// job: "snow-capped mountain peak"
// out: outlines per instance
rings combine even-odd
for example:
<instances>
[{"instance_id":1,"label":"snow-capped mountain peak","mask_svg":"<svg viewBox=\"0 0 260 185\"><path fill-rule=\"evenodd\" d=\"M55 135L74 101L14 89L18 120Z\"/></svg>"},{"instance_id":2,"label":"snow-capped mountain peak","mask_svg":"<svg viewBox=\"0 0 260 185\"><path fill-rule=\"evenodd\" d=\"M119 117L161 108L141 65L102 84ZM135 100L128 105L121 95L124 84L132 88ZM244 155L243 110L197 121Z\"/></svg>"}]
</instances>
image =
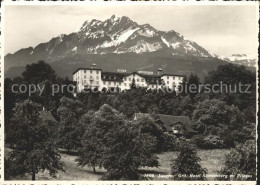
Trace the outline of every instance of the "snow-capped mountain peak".
<instances>
[{"instance_id":1,"label":"snow-capped mountain peak","mask_svg":"<svg viewBox=\"0 0 260 185\"><path fill-rule=\"evenodd\" d=\"M256 67L257 63L257 59L255 57L249 56L246 54L233 54L229 57L226 57L222 56L218 57L218 58L229 62L235 64L242 65L250 67Z\"/></svg>"},{"instance_id":2,"label":"snow-capped mountain peak","mask_svg":"<svg viewBox=\"0 0 260 185\"><path fill-rule=\"evenodd\" d=\"M216 57L200 46L196 43L186 39L180 34L173 30L169 31L162 31L155 29L151 24L139 24L128 17L112 15L112 16L103 21L95 19L85 21L79 30L67 35L66 34L62 34L57 37L51 39L49 42L40 44L34 48L28 49L28 56L35 58L43 57L49 59L55 60L55 58L59 58L81 54L101 54L114 53L118 54L123 53L137 53L135 54L149 53L157 51L164 51L173 55L178 55L183 56L190 55L200 57ZM24 52L23 55L27 55Z\"/></svg>"}]
</instances>

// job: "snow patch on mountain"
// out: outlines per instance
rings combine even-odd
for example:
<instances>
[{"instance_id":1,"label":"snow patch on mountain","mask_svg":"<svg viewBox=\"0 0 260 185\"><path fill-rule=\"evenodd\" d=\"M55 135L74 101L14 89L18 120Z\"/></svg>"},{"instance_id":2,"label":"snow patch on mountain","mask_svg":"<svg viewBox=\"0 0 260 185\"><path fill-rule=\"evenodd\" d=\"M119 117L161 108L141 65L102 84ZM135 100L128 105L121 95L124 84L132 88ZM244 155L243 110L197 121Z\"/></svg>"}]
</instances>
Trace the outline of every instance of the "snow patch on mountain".
<instances>
[{"instance_id":1,"label":"snow patch on mountain","mask_svg":"<svg viewBox=\"0 0 260 185\"><path fill-rule=\"evenodd\" d=\"M218 56L218 58L229 62L235 64L243 65L245 66L252 67L256 67L257 63L257 59L255 57L249 56L245 54L233 54L232 56L228 57L222 56Z\"/></svg>"},{"instance_id":2,"label":"snow patch on mountain","mask_svg":"<svg viewBox=\"0 0 260 185\"><path fill-rule=\"evenodd\" d=\"M170 44L165 38L161 37L161 40L168 46L166 47L170 47Z\"/></svg>"},{"instance_id":3,"label":"snow patch on mountain","mask_svg":"<svg viewBox=\"0 0 260 185\"><path fill-rule=\"evenodd\" d=\"M117 43L125 42L134 32L140 29L141 28L134 28L136 29L131 29L127 30L120 35L117 40Z\"/></svg>"},{"instance_id":4,"label":"snow patch on mountain","mask_svg":"<svg viewBox=\"0 0 260 185\"><path fill-rule=\"evenodd\" d=\"M151 52L156 51L162 48L160 44L161 43L153 43L153 44L145 42L146 41L140 40L142 41L139 41L137 45L129 48L128 51L129 52L141 53L146 52Z\"/></svg>"},{"instance_id":5,"label":"snow patch on mountain","mask_svg":"<svg viewBox=\"0 0 260 185\"><path fill-rule=\"evenodd\" d=\"M75 52L77 51L77 47L75 47L71 50Z\"/></svg>"},{"instance_id":6,"label":"snow patch on mountain","mask_svg":"<svg viewBox=\"0 0 260 185\"><path fill-rule=\"evenodd\" d=\"M177 42L176 43L172 43L171 45L174 49L178 48L176 47L181 43ZM185 47L185 49L186 49L186 48Z\"/></svg>"},{"instance_id":7,"label":"snow patch on mountain","mask_svg":"<svg viewBox=\"0 0 260 185\"><path fill-rule=\"evenodd\" d=\"M134 29L130 28L120 33L120 35L114 34L116 35L112 36L112 38L116 38L115 40L109 41L111 42L106 41L99 47L104 48L120 45L119 44L124 42L135 32L141 28L136 28Z\"/></svg>"}]
</instances>

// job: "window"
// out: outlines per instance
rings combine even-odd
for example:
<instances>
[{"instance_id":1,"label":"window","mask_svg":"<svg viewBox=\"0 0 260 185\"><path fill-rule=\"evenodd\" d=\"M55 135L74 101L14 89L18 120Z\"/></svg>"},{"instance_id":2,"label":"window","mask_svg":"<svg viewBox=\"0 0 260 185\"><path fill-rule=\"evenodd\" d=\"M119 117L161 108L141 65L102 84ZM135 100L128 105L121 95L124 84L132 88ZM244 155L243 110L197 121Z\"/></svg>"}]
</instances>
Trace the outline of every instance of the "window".
<instances>
[{"instance_id":1,"label":"window","mask_svg":"<svg viewBox=\"0 0 260 185\"><path fill-rule=\"evenodd\" d=\"M111 85L111 82L108 82L109 85Z\"/></svg>"},{"instance_id":2,"label":"window","mask_svg":"<svg viewBox=\"0 0 260 185\"><path fill-rule=\"evenodd\" d=\"M121 82L119 82L119 85L121 85Z\"/></svg>"},{"instance_id":3,"label":"window","mask_svg":"<svg viewBox=\"0 0 260 185\"><path fill-rule=\"evenodd\" d=\"M90 74L92 74L92 70L90 70Z\"/></svg>"},{"instance_id":4,"label":"window","mask_svg":"<svg viewBox=\"0 0 260 185\"><path fill-rule=\"evenodd\" d=\"M107 82L103 81L103 84L106 85L106 83Z\"/></svg>"},{"instance_id":5,"label":"window","mask_svg":"<svg viewBox=\"0 0 260 185\"><path fill-rule=\"evenodd\" d=\"M99 85L99 81L97 81L97 85Z\"/></svg>"},{"instance_id":6,"label":"window","mask_svg":"<svg viewBox=\"0 0 260 185\"><path fill-rule=\"evenodd\" d=\"M85 80L86 79L86 75L84 75Z\"/></svg>"},{"instance_id":7,"label":"window","mask_svg":"<svg viewBox=\"0 0 260 185\"><path fill-rule=\"evenodd\" d=\"M86 84L86 80L84 80L84 84Z\"/></svg>"},{"instance_id":8,"label":"window","mask_svg":"<svg viewBox=\"0 0 260 185\"><path fill-rule=\"evenodd\" d=\"M116 82L114 82L114 85L116 85Z\"/></svg>"},{"instance_id":9,"label":"window","mask_svg":"<svg viewBox=\"0 0 260 185\"><path fill-rule=\"evenodd\" d=\"M91 85L93 81L90 81L90 83Z\"/></svg>"},{"instance_id":10,"label":"window","mask_svg":"<svg viewBox=\"0 0 260 185\"><path fill-rule=\"evenodd\" d=\"M141 82L144 82L144 79L141 79Z\"/></svg>"},{"instance_id":11,"label":"window","mask_svg":"<svg viewBox=\"0 0 260 185\"><path fill-rule=\"evenodd\" d=\"M84 70L84 73L86 73L86 70Z\"/></svg>"},{"instance_id":12,"label":"window","mask_svg":"<svg viewBox=\"0 0 260 185\"><path fill-rule=\"evenodd\" d=\"M125 86L128 86L126 85L128 84L124 83Z\"/></svg>"},{"instance_id":13,"label":"window","mask_svg":"<svg viewBox=\"0 0 260 185\"><path fill-rule=\"evenodd\" d=\"M152 88L154 88L154 85L152 85Z\"/></svg>"},{"instance_id":14,"label":"window","mask_svg":"<svg viewBox=\"0 0 260 185\"><path fill-rule=\"evenodd\" d=\"M131 81L131 78L129 78L129 81Z\"/></svg>"},{"instance_id":15,"label":"window","mask_svg":"<svg viewBox=\"0 0 260 185\"><path fill-rule=\"evenodd\" d=\"M169 84L169 81L167 81L167 84Z\"/></svg>"},{"instance_id":16,"label":"window","mask_svg":"<svg viewBox=\"0 0 260 185\"><path fill-rule=\"evenodd\" d=\"M175 80L175 77L173 77L173 80Z\"/></svg>"},{"instance_id":17,"label":"window","mask_svg":"<svg viewBox=\"0 0 260 185\"><path fill-rule=\"evenodd\" d=\"M96 71L96 74L99 74L99 71Z\"/></svg>"},{"instance_id":18,"label":"window","mask_svg":"<svg viewBox=\"0 0 260 185\"><path fill-rule=\"evenodd\" d=\"M169 79L169 76L167 76L167 79Z\"/></svg>"},{"instance_id":19,"label":"window","mask_svg":"<svg viewBox=\"0 0 260 185\"><path fill-rule=\"evenodd\" d=\"M137 82L139 82L140 81L138 77Z\"/></svg>"},{"instance_id":20,"label":"window","mask_svg":"<svg viewBox=\"0 0 260 185\"><path fill-rule=\"evenodd\" d=\"M99 76L96 76L97 81L99 78Z\"/></svg>"}]
</instances>

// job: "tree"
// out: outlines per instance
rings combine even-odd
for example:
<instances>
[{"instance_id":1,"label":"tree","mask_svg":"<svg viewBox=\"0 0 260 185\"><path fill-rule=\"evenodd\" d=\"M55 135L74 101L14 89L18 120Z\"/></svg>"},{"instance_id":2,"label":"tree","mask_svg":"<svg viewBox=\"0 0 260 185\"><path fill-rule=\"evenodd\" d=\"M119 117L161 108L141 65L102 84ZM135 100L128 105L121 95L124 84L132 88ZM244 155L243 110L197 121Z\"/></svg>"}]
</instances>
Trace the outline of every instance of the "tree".
<instances>
[{"instance_id":1,"label":"tree","mask_svg":"<svg viewBox=\"0 0 260 185\"><path fill-rule=\"evenodd\" d=\"M250 123L246 122L245 116L237 107L233 106L229 106L224 102L216 99L208 100L206 99L198 104L195 109L193 113L193 117L194 127L198 132L198 133L204 136L205 146L202 142L200 146L204 146L207 148L231 147L235 147L235 142L244 142L249 138L245 127L250 127ZM215 141L220 143L216 145ZM202 139L202 136L199 138Z\"/></svg>"},{"instance_id":2,"label":"tree","mask_svg":"<svg viewBox=\"0 0 260 185\"><path fill-rule=\"evenodd\" d=\"M138 88L136 87L135 78L132 79L131 88L130 89L132 90Z\"/></svg>"},{"instance_id":3,"label":"tree","mask_svg":"<svg viewBox=\"0 0 260 185\"><path fill-rule=\"evenodd\" d=\"M216 99L211 99L213 100L205 100L197 105L196 108L193 113L193 118L192 118L199 132L200 133L204 135L212 134L210 128L215 127L222 128L228 125L229 121L229 118L227 114L227 108L225 103Z\"/></svg>"},{"instance_id":4,"label":"tree","mask_svg":"<svg viewBox=\"0 0 260 185\"><path fill-rule=\"evenodd\" d=\"M99 147L97 144L97 142L96 137L92 137L92 131L93 123L94 111L89 111L80 118L78 126L79 125L81 125L80 133L79 133L81 136L81 143L82 147L79 150L78 156L79 156L76 160L79 166L86 166L86 165L93 168L94 173L96 173L96 171L95 167L97 166L101 167L101 162L100 160L102 156L99 154L102 153L98 151Z\"/></svg>"},{"instance_id":5,"label":"tree","mask_svg":"<svg viewBox=\"0 0 260 185\"><path fill-rule=\"evenodd\" d=\"M256 180L256 145L254 140L249 140L244 143L244 144L236 146L236 148L232 149L230 153L225 156L225 164L224 168L220 171L220 174L223 174L228 175L228 178L223 180ZM240 175L247 175L247 177L243 177Z\"/></svg>"},{"instance_id":6,"label":"tree","mask_svg":"<svg viewBox=\"0 0 260 185\"><path fill-rule=\"evenodd\" d=\"M142 133L140 131L136 125L127 121L125 117L117 111L108 105L104 104L98 111L93 114L92 118L87 121L89 123L82 139L82 147L79 153L80 154L77 160L79 165L82 166L88 165L95 169L95 167L104 167L107 171L102 178L109 180L114 180L123 179L134 180L139 179L138 167L143 166L158 166L157 158L153 156L153 152L155 149L155 139L150 134Z\"/></svg>"},{"instance_id":7,"label":"tree","mask_svg":"<svg viewBox=\"0 0 260 185\"><path fill-rule=\"evenodd\" d=\"M196 95L200 92L200 91L199 87L200 88L199 84L200 86L200 81L199 77L195 74L191 73L189 77L188 76L187 85L187 93L190 97L193 100Z\"/></svg>"},{"instance_id":8,"label":"tree","mask_svg":"<svg viewBox=\"0 0 260 185\"><path fill-rule=\"evenodd\" d=\"M83 105L80 101L75 101L66 97L62 97L60 101L60 105L57 111L60 119L60 123L58 131L58 138L60 146L67 150L69 153L72 149L76 149L81 146L81 142L80 140L81 138L78 132L78 128L81 126L77 124L79 119L84 113Z\"/></svg>"},{"instance_id":9,"label":"tree","mask_svg":"<svg viewBox=\"0 0 260 185\"><path fill-rule=\"evenodd\" d=\"M46 80L47 80L53 83L56 79L56 75L54 70L52 69L50 65L45 62L41 60L36 63L34 63L30 65L26 65L26 69L22 74L22 76L26 82L34 84L37 84L42 82Z\"/></svg>"},{"instance_id":10,"label":"tree","mask_svg":"<svg viewBox=\"0 0 260 185\"><path fill-rule=\"evenodd\" d=\"M205 79L205 83L213 85L222 83L223 84L228 85L228 88L235 89L235 85L237 88L236 92L225 92L225 86L223 86L223 92L211 94L216 98L226 102L228 106L233 104L239 108L241 110L242 110L248 107L256 107L256 74L246 69L246 67L241 65L237 65L231 64L229 62L229 64L218 66L216 70L209 73L209 74ZM247 85L250 85L249 91L251 91L251 93L243 93L239 92L238 87L239 83L245 86L241 88L244 90L246 89Z\"/></svg>"},{"instance_id":11,"label":"tree","mask_svg":"<svg viewBox=\"0 0 260 185\"><path fill-rule=\"evenodd\" d=\"M163 140L165 139L164 137L163 128L159 127L161 126L157 124L152 117L145 115L140 115L142 116L138 116L134 123L136 125L138 130L139 130L140 134L147 134L154 138L154 139L156 143L156 151L159 152L163 151L168 146L165 146L166 141Z\"/></svg>"},{"instance_id":12,"label":"tree","mask_svg":"<svg viewBox=\"0 0 260 185\"><path fill-rule=\"evenodd\" d=\"M180 149L180 152L177 158L177 159L174 160L171 166L171 173L174 177L174 179L183 180L205 180L207 171L204 167L203 169L199 163L201 160L197 155L197 153L194 148L187 144L183 144Z\"/></svg>"},{"instance_id":13,"label":"tree","mask_svg":"<svg viewBox=\"0 0 260 185\"><path fill-rule=\"evenodd\" d=\"M9 160L15 165L21 167L23 173L31 173L32 177L32 181L36 179L36 174L40 171L48 170L50 175L55 177L57 170L62 170L62 164L60 161L60 156L53 140L53 134L50 130L48 124L39 113L41 106L29 100L23 102L17 103L14 109L14 113L11 122L10 128L11 130L9 134L13 137L12 144L15 146L9 154Z\"/></svg>"}]
</instances>

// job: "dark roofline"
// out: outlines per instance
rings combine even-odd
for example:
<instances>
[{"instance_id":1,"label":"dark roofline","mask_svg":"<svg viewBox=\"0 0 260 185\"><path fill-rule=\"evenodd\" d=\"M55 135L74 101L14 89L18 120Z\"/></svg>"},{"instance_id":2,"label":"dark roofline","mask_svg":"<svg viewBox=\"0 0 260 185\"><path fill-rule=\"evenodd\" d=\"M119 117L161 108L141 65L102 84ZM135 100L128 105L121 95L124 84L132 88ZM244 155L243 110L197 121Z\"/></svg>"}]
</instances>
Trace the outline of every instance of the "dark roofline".
<instances>
[{"instance_id":1,"label":"dark roofline","mask_svg":"<svg viewBox=\"0 0 260 185\"><path fill-rule=\"evenodd\" d=\"M73 72L73 75L80 70L97 70L102 71L102 69L94 68L79 68Z\"/></svg>"},{"instance_id":2,"label":"dark roofline","mask_svg":"<svg viewBox=\"0 0 260 185\"><path fill-rule=\"evenodd\" d=\"M119 72L113 72L103 71L102 74L107 74L120 75L124 76L129 74L130 73L122 72L123 73Z\"/></svg>"},{"instance_id":3,"label":"dark roofline","mask_svg":"<svg viewBox=\"0 0 260 185\"><path fill-rule=\"evenodd\" d=\"M185 75L173 74L162 74L161 77L164 76L174 76L187 77Z\"/></svg>"},{"instance_id":4,"label":"dark roofline","mask_svg":"<svg viewBox=\"0 0 260 185\"><path fill-rule=\"evenodd\" d=\"M104 71L103 73L113 74L117 75L121 75L125 77L130 75L132 74L136 74L144 78L151 77L155 78L158 77L169 76L173 76L186 77L185 75L173 74L164 74L160 75L150 74L152 75L146 74L141 74L137 72L125 73L116 72L112 72ZM73 72L73 75L80 70L97 70L102 71L102 69L94 68L79 68Z\"/></svg>"}]
</instances>

